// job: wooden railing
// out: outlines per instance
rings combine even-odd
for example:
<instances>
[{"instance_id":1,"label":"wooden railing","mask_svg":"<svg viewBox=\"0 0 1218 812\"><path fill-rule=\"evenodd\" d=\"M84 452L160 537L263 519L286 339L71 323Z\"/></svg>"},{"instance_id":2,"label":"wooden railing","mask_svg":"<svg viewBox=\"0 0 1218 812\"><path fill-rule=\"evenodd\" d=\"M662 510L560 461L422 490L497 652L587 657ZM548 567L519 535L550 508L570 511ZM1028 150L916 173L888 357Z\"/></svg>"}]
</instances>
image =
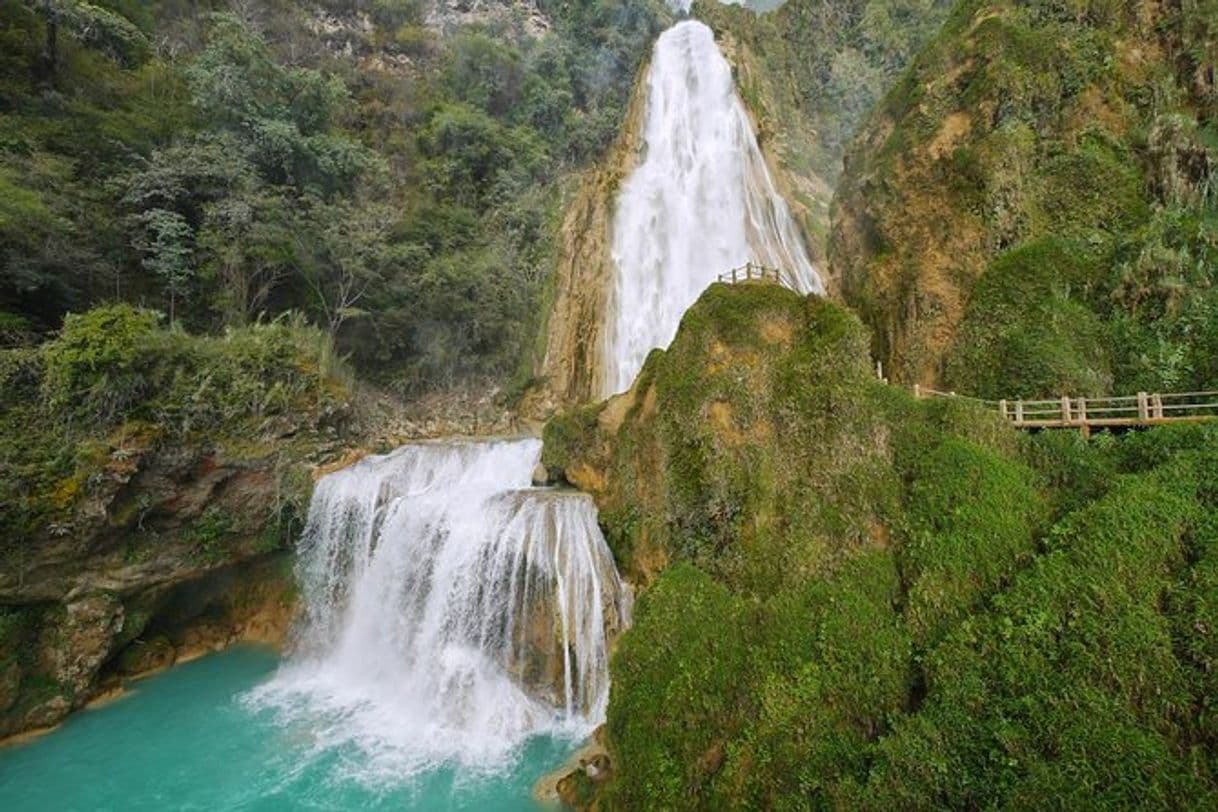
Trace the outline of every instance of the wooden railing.
<instances>
[{"instance_id":1,"label":"wooden railing","mask_svg":"<svg viewBox=\"0 0 1218 812\"><path fill-rule=\"evenodd\" d=\"M755 281L782 284L782 273L778 270L750 262L742 266L717 276L719 282L734 284L738 282Z\"/></svg>"},{"instance_id":2,"label":"wooden railing","mask_svg":"<svg viewBox=\"0 0 1218 812\"><path fill-rule=\"evenodd\" d=\"M1201 422L1218 419L1218 391L1167 393L1139 392L1133 395L1090 398L1064 395L1057 398L1033 400L1015 399L987 400L958 395L953 392L941 392L914 385L915 397L941 397L965 399L995 409L1015 426L1022 429L1075 428L1088 435L1093 428L1114 428L1144 426L1172 423Z\"/></svg>"}]
</instances>

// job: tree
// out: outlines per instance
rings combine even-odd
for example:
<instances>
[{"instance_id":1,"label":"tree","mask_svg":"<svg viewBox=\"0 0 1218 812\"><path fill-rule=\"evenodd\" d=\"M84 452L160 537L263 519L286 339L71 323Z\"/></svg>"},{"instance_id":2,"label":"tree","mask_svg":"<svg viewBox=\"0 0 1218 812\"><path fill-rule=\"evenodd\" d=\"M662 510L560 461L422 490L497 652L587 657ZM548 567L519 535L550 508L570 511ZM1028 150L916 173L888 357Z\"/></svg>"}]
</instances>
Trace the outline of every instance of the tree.
<instances>
[{"instance_id":1,"label":"tree","mask_svg":"<svg viewBox=\"0 0 1218 812\"><path fill-rule=\"evenodd\" d=\"M333 128L337 112L350 100L341 79L306 68L285 68L275 60L263 38L241 20L229 14L212 15L207 46L187 71L196 108L215 131L232 137L241 157L256 167L265 183L294 186L298 191L328 197L351 192L360 176L381 166L373 152Z\"/></svg>"},{"instance_id":2,"label":"tree","mask_svg":"<svg viewBox=\"0 0 1218 812\"><path fill-rule=\"evenodd\" d=\"M194 274L192 241L195 233L185 218L176 212L163 209L153 209L138 216L144 231L137 237L135 247L143 253L142 266L160 279L169 298L169 317L171 325L175 323L175 306L178 299L185 297Z\"/></svg>"},{"instance_id":3,"label":"tree","mask_svg":"<svg viewBox=\"0 0 1218 812\"><path fill-rule=\"evenodd\" d=\"M102 51L123 64L134 65L144 60L149 52L149 43L143 33L128 19L112 11L81 0L35 0L32 7L44 19L45 31L44 50L41 71L53 82L57 76L59 57L59 31L63 30L85 45Z\"/></svg>"},{"instance_id":4,"label":"tree","mask_svg":"<svg viewBox=\"0 0 1218 812\"><path fill-rule=\"evenodd\" d=\"M291 202L273 191L258 188L220 200L209 208L198 241L204 267L220 281L220 304L229 322L243 324L253 319L264 307L271 295L291 271L296 259L294 232L303 227L294 217Z\"/></svg>"},{"instance_id":5,"label":"tree","mask_svg":"<svg viewBox=\"0 0 1218 812\"><path fill-rule=\"evenodd\" d=\"M392 210L385 205L347 201L332 204L318 203L312 212L315 229L297 231L301 260L299 268L301 278L310 291L331 336L336 336L347 319L366 315L358 306L383 278L385 267L391 256L387 237L393 222Z\"/></svg>"}]
</instances>

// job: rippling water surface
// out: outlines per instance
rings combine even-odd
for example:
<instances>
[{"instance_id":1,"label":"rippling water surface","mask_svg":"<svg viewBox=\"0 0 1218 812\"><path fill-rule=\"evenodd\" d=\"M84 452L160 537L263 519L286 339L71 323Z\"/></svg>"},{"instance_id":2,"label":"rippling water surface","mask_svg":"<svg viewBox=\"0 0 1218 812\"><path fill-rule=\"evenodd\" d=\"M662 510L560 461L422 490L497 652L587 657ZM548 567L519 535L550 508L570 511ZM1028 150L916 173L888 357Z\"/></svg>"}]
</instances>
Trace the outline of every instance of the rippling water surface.
<instances>
[{"instance_id":1,"label":"rippling water surface","mask_svg":"<svg viewBox=\"0 0 1218 812\"><path fill-rule=\"evenodd\" d=\"M262 709L249 698L274 675L278 663L274 654L264 649L240 648L189 663L135 684L129 694L110 704L72 716L61 729L29 743L0 749L0 809L7 810L308 810L402 809L409 810L538 810L530 795L534 782L573 751L574 743L546 736L532 737L492 773L441 766L400 780L365 770L366 752L327 745L317 733L330 723L300 715L289 722L275 709Z\"/></svg>"}]
</instances>

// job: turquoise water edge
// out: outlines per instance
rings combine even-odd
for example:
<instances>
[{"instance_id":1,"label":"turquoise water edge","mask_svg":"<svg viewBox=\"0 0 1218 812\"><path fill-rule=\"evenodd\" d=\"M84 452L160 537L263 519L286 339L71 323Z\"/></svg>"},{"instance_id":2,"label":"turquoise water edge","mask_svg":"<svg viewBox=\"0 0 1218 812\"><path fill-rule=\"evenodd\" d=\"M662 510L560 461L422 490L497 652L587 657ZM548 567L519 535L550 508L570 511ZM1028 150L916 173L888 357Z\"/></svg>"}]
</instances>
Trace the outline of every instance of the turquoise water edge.
<instances>
[{"instance_id":1,"label":"turquoise water edge","mask_svg":"<svg viewBox=\"0 0 1218 812\"><path fill-rule=\"evenodd\" d=\"M483 810L513 812L543 808L530 797L535 782L571 754L575 743L541 736L529 741L506 768L486 775L444 766L399 782L380 780L372 785L361 773L361 752L315 748L307 724L282 725L271 711L254 707L242 698L273 675L279 663L273 651L242 646L183 665L131 685L128 693L115 701L74 715L62 728L27 743L0 748L0 809L10 812L133 810Z\"/></svg>"}]
</instances>

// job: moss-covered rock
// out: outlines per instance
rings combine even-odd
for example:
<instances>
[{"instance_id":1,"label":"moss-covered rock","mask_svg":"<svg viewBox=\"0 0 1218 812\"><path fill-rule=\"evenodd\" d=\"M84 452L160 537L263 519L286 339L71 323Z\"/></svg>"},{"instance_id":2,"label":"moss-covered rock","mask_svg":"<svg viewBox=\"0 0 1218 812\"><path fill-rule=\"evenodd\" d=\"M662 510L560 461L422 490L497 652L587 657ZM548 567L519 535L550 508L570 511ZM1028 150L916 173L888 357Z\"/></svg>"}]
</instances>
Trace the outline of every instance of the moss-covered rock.
<instances>
[{"instance_id":1,"label":"moss-covered rock","mask_svg":"<svg viewBox=\"0 0 1218 812\"><path fill-rule=\"evenodd\" d=\"M801 579L830 566L843 549L882 543L881 523L898 490L889 459L889 434L877 405L885 395L869 370L862 326L843 310L818 298L803 298L777 285L714 285L686 315L670 349L652 354L632 391L603 405L585 408L553 420L546 428L545 464L597 496L613 548L629 576L644 582L670 560L686 559L736 587L764 593L778 583Z\"/></svg>"},{"instance_id":2,"label":"moss-covered rock","mask_svg":"<svg viewBox=\"0 0 1218 812\"><path fill-rule=\"evenodd\" d=\"M288 321L257 325L210 338L162 328L152 313L118 304L68 318L61 334L35 351L0 349L0 595L0 737L56 722L109 686L111 676L141 670L192 650L221 646L236 638L270 638L286 629L290 572L270 566L293 542L302 525L312 487L312 467L339 456L358 435L352 393L320 332ZM156 640L173 640L168 653Z\"/></svg>"},{"instance_id":3,"label":"moss-covered rock","mask_svg":"<svg viewBox=\"0 0 1218 812\"><path fill-rule=\"evenodd\" d=\"M872 377L860 323L836 305L771 286L715 286L689 311L670 349L653 353L631 392L555 419L546 427L546 464L594 494L619 564L642 588L633 623L614 654L606 739L614 776L595 801L609 808L956 808L1051 805L1058 797L1077 805L1207 806L1214 797L1211 598L1218 431L1206 426L1084 441L1073 434L1026 437L964 400L917 401Z\"/></svg>"},{"instance_id":4,"label":"moss-covered rock","mask_svg":"<svg viewBox=\"0 0 1218 812\"><path fill-rule=\"evenodd\" d=\"M1212 387L1218 379L1194 348L1209 343L1201 314L1212 313L1216 239L1213 190L1218 168L1218 102L1212 82L1215 66L1214 3L1084 3L961 0L943 27L869 119L852 147L836 194L830 254L844 296L874 331L873 350L897 381L947 387L986 397Z\"/></svg>"}]
</instances>

